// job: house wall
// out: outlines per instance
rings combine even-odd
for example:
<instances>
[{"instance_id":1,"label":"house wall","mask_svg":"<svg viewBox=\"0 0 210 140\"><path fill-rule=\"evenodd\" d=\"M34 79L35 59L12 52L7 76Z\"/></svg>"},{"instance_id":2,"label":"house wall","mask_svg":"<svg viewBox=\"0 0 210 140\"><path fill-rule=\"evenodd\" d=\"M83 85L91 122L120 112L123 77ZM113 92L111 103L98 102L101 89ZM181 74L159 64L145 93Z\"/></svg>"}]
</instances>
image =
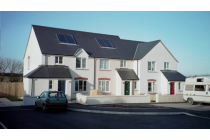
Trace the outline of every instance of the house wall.
<instances>
[{"instance_id":1,"label":"house wall","mask_svg":"<svg viewBox=\"0 0 210 140\"><path fill-rule=\"evenodd\" d=\"M31 88L32 80L28 78L23 78L23 82L24 92L23 96L27 95L31 95Z\"/></svg>"},{"instance_id":2,"label":"house wall","mask_svg":"<svg viewBox=\"0 0 210 140\"><path fill-rule=\"evenodd\" d=\"M97 58L96 61L96 89L98 89L98 78L108 78L112 79L110 81L110 90L109 94L110 93L113 95L117 95L124 94L124 92L119 93L121 92L120 91L119 89L117 93L117 87L119 87L119 86L117 82L118 81L120 81L116 79L116 75L118 74L119 75L116 71L116 68L120 68L120 61L122 60L116 59L109 59L109 70L100 70L100 59L106 59L104 58ZM127 69L128 68L132 69L133 67L133 60L126 60L127 65ZM121 87L121 91L122 91L122 85ZM116 86L117 84L118 86ZM124 89L124 86L123 87Z\"/></svg>"},{"instance_id":3,"label":"house wall","mask_svg":"<svg viewBox=\"0 0 210 140\"><path fill-rule=\"evenodd\" d=\"M31 30L27 46L23 62L24 62L23 75L27 74L28 73L34 69L36 68L43 63L42 60L42 55L37 39L33 28L32 26ZM30 69L28 69L28 58L30 55Z\"/></svg>"},{"instance_id":4,"label":"house wall","mask_svg":"<svg viewBox=\"0 0 210 140\"><path fill-rule=\"evenodd\" d=\"M69 67L70 68L70 72L72 76L71 85L71 91L67 94L69 94L71 93L70 98L72 99L76 99L76 93L84 93L88 94L91 92L89 91L93 89L94 80L93 82L94 70L94 58L88 57L86 61L86 64L87 68L85 69L77 69L76 66L76 57L72 56L63 56L63 63L61 65L65 65ZM83 92L75 91L75 82L74 78L76 78L77 77L83 77L88 78L87 83L87 87L86 91ZM55 65L55 58L55 56L59 56L60 55L47 55L46 62L47 65ZM59 65L60 64L56 64L57 65ZM83 54L82 54L81 55L85 55ZM82 56L78 56L80 57Z\"/></svg>"},{"instance_id":5,"label":"house wall","mask_svg":"<svg viewBox=\"0 0 210 140\"><path fill-rule=\"evenodd\" d=\"M156 85L157 85L156 89L157 93L166 92L166 91L162 89L164 86L165 85L161 86L161 71L159 70L164 70L164 62L169 62L170 64L170 70L177 70L177 62L167 50L163 45L160 41L147 55L140 60L140 68L141 66L140 75L140 93L147 93L148 91L148 79L155 79L156 81ZM154 72L149 72L148 69L148 61L155 61L156 63L156 71ZM164 80L163 81L164 83Z\"/></svg>"}]
</instances>

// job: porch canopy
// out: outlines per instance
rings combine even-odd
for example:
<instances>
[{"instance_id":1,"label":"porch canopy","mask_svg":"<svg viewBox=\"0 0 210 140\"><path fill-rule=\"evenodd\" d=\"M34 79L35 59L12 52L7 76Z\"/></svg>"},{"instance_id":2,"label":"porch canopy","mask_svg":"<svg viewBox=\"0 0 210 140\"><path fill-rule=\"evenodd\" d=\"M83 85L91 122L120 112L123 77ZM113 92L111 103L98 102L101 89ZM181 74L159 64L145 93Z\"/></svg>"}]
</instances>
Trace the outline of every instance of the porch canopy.
<instances>
[{"instance_id":1,"label":"porch canopy","mask_svg":"<svg viewBox=\"0 0 210 140\"><path fill-rule=\"evenodd\" d=\"M22 77L33 78L69 78L71 79L72 77L69 69L68 66L60 65L40 65L40 66L27 74Z\"/></svg>"},{"instance_id":2,"label":"porch canopy","mask_svg":"<svg viewBox=\"0 0 210 140\"><path fill-rule=\"evenodd\" d=\"M161 71L168 81L185 81L186 77L177 71L175 70L161 70Z\"/></svg>"},{"instance_id":3,"label":"porch canopy","mask_svg":"<svg viewBox=\"0 0 210 140\"><path fill-rule=\"evenodd\" d=\"M120 69L116 69L122 80L139 80L138 76L136 74L133 69L122 68Z\"/></svg>"}]
</instances>

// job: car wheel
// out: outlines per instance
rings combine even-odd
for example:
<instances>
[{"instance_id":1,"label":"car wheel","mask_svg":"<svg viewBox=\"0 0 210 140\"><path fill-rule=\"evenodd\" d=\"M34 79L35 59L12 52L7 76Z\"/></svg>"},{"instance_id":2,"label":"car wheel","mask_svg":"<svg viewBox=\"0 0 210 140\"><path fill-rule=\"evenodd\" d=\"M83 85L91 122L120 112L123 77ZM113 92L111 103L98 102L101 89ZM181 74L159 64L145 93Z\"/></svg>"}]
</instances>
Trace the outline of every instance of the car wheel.
<instances>
[{"instance_id":1,"label":"car wheel","mask_svg":"<svg viewBox=\"0 0 210 140\"><path fill-rule=\"evenodd\" d=\"M188 101L189 104L193 105L194 103L193 99L191 98L189 98Z\"/></svg>"},{"instance_id":2,"label":"car wheel","mask_svg":"<svg viewBox=\"0 0 210 140\"><path fill-rule=\"evenodd\" d=\"M35 110L38 110L37 104L35 102Z\"/></svg>"},{"instance_id":3,"label":"car wheel","mask_svg":"<svg viewBox=\"0 0 210 140\"><path fill-rule=\"evenodd\" d=\"M46 107L47 106L43 105L43 112L46 112Z\"/></svg>"}]
</instances>

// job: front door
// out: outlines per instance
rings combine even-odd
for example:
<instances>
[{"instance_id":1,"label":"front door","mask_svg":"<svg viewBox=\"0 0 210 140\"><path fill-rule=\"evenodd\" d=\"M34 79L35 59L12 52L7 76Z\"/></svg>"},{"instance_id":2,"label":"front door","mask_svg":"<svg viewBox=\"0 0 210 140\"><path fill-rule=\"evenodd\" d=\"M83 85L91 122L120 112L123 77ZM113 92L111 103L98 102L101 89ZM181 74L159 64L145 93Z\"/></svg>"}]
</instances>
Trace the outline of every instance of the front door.
<instances>
[{"instance_id":1,"label":"front door","mask_svg":"<svg viewBox=\"0 0 210 140\"><path fill-rule=\"evenodd\" d=\"M59 80L58 83L58 91L63 91L65 94L65 81Z\"/></svg>"},{"instance_id":2,"label":"front door","mask_svg":"<svg viewBox=\"0 0 210 140\"><path fill-rule=\"evenodd\" d=\"M130 82L129 81L125 81L125 95L130 95Z\"/></svg>"},{"instance_id":3,"label":"front door","mask_svg":"<svg viewBox=\"0 0 210 140\"><path fill-rule=\"evenodd\" d=\"M170 85L170 94L173 95L174 95L174 82L171 82Z\"/></svg>"}]
</instances>

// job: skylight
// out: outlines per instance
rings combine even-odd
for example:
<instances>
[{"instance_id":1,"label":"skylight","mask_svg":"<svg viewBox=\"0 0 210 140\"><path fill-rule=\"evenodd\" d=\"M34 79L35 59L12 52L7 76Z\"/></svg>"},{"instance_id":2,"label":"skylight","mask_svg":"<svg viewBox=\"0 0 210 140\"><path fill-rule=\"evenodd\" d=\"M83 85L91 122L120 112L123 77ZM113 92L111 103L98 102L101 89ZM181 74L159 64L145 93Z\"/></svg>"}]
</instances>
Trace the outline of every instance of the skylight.
<instances>
[{"instance_id":1,"label":"skylight","mask_svg":"<svg viewBox=\"0 0 210 140\"><path fill-rule=\"evenodd\" d=\"M73 36L71 35L57 34L58 39L60 43L65 43L72 44L76 44L76 42Z\"/></svg>"},{"instance_id":2,"label":"skylight","mask_svg":"<svg viewBox=\"0 0 210 140\"><path fill-rule=\"evenodd\" d=\"M109 39L104 39L96 38L98 42L101 47L109 47L114 48L114 47L110 41Z\"/></svg>"}]
</instances>

